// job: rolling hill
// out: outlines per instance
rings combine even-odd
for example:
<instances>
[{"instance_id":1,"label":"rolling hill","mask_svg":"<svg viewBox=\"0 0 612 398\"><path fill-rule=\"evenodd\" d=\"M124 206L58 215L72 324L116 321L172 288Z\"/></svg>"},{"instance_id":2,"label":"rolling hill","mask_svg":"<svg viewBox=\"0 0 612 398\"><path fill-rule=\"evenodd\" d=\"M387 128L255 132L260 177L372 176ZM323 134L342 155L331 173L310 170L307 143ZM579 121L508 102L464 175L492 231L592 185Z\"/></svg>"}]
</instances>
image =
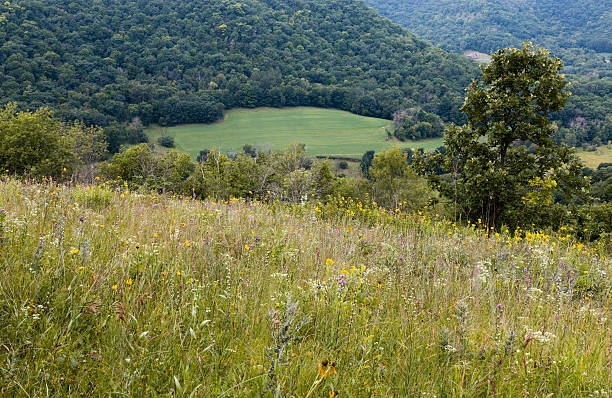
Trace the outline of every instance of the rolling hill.
<instances>
[{"instance_id":1,"label":"rolling hill","mask_svg":"<svg viewBox=\"0 0 612 398\"><path fill-rule=\"evenodd\" d=\"M139 120L145 125L156 123L167 125L211 122L220 118L224 110L239 107L313 106L346 110L361 115L388 118L398 109L415 107L438 115L445 121L461 122L464 118L459 109L463 101L464 89L478 72L476 66L464 57L445 53L377 14L363 3L355 0L307 0L181 1L141 0L130 2L115 0L103 1L16 0L0 4L0 103L15 101L27 108L50 106L66 119L79 119L102 126ZM117 149L123 138L119 132L108 137L112 149Z\"/></svg>"},{"instance_id":2,"label":"rolling hill","mask_svg":"<svg viewBox=\"0 0 612 398\"><path fill-rule=\"evenodd\" d=\"M574 146L605 143L612 139L612 36L609 29L612 24L612 9L609 1L539 0L535 1L515 0L489 1L455 0L366 0L366 2L380 13L445 50L465 54L477 60L483 59L479 53L490 54L503 47L520 47L522 42L531 41L550 50L553 55L562 59L565 66L564 70L572 84L570 89L573 93L565 109L555 116L560 127L556 139Z\"/></svg>"},{"instance_id":3,"label":"rolling hill","mask_svg":"<svg viewBox=\"0 0 612 398\"><path fill-rule=\"evenodd\" d=\"M447 51L460 52L472 50L490 54L498 49L510 46L519 47L523 41L531 41L549 49L564 61L567 73L576 74L596 73L608 76L612 75L612 66L609 62L612 51L612 36L609 31L612 24L612 9L609 1L538 0L534 1L517 0L485 1L461 0L428 0L424 1L404 0L366 0L367 3L384 15Z\"/></svg>"}]
</instances>

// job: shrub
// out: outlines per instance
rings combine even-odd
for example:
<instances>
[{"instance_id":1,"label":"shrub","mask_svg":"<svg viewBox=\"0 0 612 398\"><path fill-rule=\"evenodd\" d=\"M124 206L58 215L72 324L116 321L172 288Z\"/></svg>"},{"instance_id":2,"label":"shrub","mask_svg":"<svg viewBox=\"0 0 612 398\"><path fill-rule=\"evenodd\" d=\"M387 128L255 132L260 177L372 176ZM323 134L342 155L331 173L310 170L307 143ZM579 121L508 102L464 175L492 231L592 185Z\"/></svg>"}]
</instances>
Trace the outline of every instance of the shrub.
<instances>
[{"instance_id":1,"label":"shrub","mask_svg":"<svg viewBox=\"0 0 612 398\"><path fill-rule=\"evenodd\" d=\"M159 145L160 145L167 148L173 148L174 146L174 138L166 135L159 137L158 140Z\"/></svg>"}]
</instances>

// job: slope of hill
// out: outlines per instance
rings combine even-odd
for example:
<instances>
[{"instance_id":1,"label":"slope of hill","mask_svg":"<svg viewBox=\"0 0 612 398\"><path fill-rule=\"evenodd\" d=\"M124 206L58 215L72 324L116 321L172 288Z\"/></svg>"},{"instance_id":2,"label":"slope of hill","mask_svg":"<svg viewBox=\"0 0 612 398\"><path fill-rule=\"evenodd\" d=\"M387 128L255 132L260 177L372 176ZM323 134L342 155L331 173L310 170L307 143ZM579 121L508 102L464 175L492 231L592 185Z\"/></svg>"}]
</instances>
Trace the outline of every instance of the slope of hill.
<instances>
[{"instance_id":1,"label":"slope of hill","mask_svg":"<svg viewBox=\"0 0 612 398\"><path fill-rule=\"evenodd\" d=\"M573 93L565 109L556 116L562 126L556 138L574 146L588 143L601 144L612 140L612 36L610 30L612 23L612 9L609 1L539 0L535 1L515 0L489 1L453 0L366 0L366 2L387 17L446 50L475 56L480 52L488 54L507 46L520 47L522 41L531 41L550 50L553 55L563 59L565 67L564 71L572 82L570 89Z\"/></svg>"},{"instance_id":2,"label":"slope of hill","mask_svg":"<svg viewBox=\"0 0 612 398\"><path fill-rule=\"evenodd\" d=\"M551 396L575 397L598 396L609 381L609 300L612 266L605 242L585 247L565 231L560 235L518 232L513 236L505 232L488 237L479 227L457 227L426 209L413 214L384 210L348 199L339 203L296 205L238 200L226 202L184 200L126 192L122 184L84 187L26 184L0 177L0 396L93 396L336 397L360 397L459 396L482 397Z\"/></svg>"},{"instance_id":3,"label":"slope of hill","mask_svg":"<svg viewBox=\"0 0 612 398\"><path fill-rule=\"evenodd\" d=\"M419 107L448 121L461 121L460 107L465 87L478 72L470 61L435 48L377 14L358 0L246 0L239 2L223 0L202 1L190 0L104 1L16 0L0 4L0 102L16 101L28 107L51 106L67 117L101 125L138 118L144 123L176 124L214 121L220 117L224 108L266 106L292 106L303 105L337 108L363 115L388 118L399 108Z\"/></svg>"},{"instance_id":4,"label":"slope of hill","mask_svg":"<svg viewBox=\"0 0 612 398\"><path fill-rule=\"evenodd\" d=\"M473 50L490 54L498 49L510 46L517 47L524 41L531 41L549 49L557 56L564 60L567 73L578 74L597 73L612 76L612 66L609 62L612 51L612 36L610 30L612 23L612 8L609 1L587 0L583 1L567 0L539 0L535 1L515 0L488 1L458 0L428 0L424 1L406 0L366 0L366 2L386 16L406 27L420 36L449 51L458 52Z\"/></svg>"}]
</instances>

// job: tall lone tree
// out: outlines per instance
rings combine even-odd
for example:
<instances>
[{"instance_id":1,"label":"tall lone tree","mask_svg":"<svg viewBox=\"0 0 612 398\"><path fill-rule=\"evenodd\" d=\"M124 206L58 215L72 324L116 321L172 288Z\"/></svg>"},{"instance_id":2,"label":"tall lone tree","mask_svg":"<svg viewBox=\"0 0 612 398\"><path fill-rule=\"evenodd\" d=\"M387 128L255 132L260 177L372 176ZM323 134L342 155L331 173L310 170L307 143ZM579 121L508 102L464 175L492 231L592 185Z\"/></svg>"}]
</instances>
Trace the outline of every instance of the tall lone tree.
<instances>
[{"instance_id":1,"label":"tall lone tree","mask_svg":"<svg viewBox=\"0 0 612 398\"><path fill-rule=\"evenodd\" d=\"M438 155L444 162L445 169L451 171L447 178L437 179L439 189L449 197L455 200L457 211L470 220L481 219L490 230L502 223L513 226L532 221L536 217L547 217L546 213L552 203L553 194L564 194L568 198L585 187L580 175L581 165L573 151L565 146L556 145L551 138L556 127L549 119L550 114L563 108L570 93L566 90L567 82L561 72L562 63L558 58L550 57L549 52L526 42L522 49L507 48L500 50L492 56L492 62L483 69L481 81L473 81L469 88L462 110L469 117L466 125L448 127L445 136L446 155Z\"/></svg>"}]
</instances>

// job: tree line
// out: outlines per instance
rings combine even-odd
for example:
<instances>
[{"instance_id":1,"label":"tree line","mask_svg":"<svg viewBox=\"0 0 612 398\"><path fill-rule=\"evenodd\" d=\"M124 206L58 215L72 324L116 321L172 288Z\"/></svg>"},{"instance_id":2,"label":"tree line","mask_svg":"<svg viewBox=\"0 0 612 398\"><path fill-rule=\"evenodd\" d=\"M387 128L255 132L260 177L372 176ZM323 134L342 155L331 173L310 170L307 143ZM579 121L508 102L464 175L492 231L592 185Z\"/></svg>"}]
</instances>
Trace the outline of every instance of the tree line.
<instances>
[{"instance_id":1,"label":"tree line","mask_svg":"<svg viewBox=\"0 0 612 398\"><path fill-rule=\"evenodd\" d=\"M425 118L460 123L465 121L460 109L465 88L479 71L471 61L435 48L377 14L359 1L333 0L255 1L229 2L218 0L204 1L109 1L105 2L12 0L0 4L0 105L15 101L21 109L51 108L63 121L80 120L86 124L104 127L109 151L114 153L123 145L146 141L141 128L155 122L164 125L213 122L221 118L225 109L240 107L312 106L345 110L358 114L390 119L398 109L418 109ZM441 132L420 124L417 134L435 134Z\"/></svg>"},{"instance_id":2,"label":"tree line","mask_svg":"<svg viewBox=\"0 0 612 398\"><path fill-rule=\"evenodd\" d=\"M491 64L484 68L482 78L471 82L463 108L468 122L462 126L452 125L446 129L444 146L431 153L396 148L377 154L372 151L365 152L361 162L362 178L343 178L335 175L327 161L314 161L307 156L303 146L295 145L285 152L276 153L259 150L246 144L241 153L226 155L213 150L202 150L195 163L187 154L172 151L156 152L147 144L136 145L100 163L106 151L106 144L100 129L77 122L67 123L55 118L48 109L42 108L34 112L18 111L15 104L7 105L0 113L0 167L10 174L93 180L93 175L101 175L108 180L120 180L133 187L160 192L169 192L201 198L247 197L298 202L312 200L323 202L336 197L352 197L384 207L418 210L431 205L454 220L461 220L484 226L491 232L503 227L533 226L543 228L556 228L569 224L580 225L589 237L600 237L612 233L612 204L609 200L612 178L609 164L603 164L596 170L586 170L572 148L554 141L556 127L548 115L563 109L569 95L567 79L560 73L562 62L544 50L527 43L522 49L506 48L494 54ZM417 117L416 113L396 116L399 120Z\"/></svg>"},{"instance_id":3,"label":"tree line","mask_svg":"<svg viewBox=\"0 0 612 398\"><path fill-rule=\"evenodd\" d=\"M505 0L493 2L460 0L440 0L419 2L404 0L367 0L366 2L382 14L437 46L451 52L477 51L489 54L504 46L520 47L522 42L531 41L547 48L564 62L564 71L570 79L572 93L564 109L550 116L559 124L560 129L555 135L556 142L565 142L572 146L584 146L587 150L593 145L605 144L612 139L612 66L609 54L612 50L612 39L608 28L612 23L612 15L606 2L591 0L578 2L569 0L528 2L517 0Z\"/></svg>"}]
</instances>

